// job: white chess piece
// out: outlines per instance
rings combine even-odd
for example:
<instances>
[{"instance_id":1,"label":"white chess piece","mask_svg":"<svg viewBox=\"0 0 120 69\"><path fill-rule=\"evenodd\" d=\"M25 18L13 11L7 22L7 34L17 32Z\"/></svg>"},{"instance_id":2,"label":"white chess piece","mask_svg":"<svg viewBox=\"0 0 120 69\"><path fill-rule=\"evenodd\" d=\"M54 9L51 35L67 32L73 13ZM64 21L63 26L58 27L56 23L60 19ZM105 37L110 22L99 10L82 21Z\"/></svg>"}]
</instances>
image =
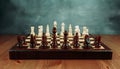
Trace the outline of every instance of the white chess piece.
<instances>
[{"instance_id":1,"label":"white chess piece","mask_svg":"<svg viewBox=\"0 0 120 69\"><path fill-rule=\"evenodd\" d=\"M30 35L31 33L34 37L35 33L34 30L34 26L31 26L31 32Z\"/></svg>"},{"instance_id":2,"label":"white chess piece","mask_svg":"<svg viewBox=\"0 0 120 69\"><path fill-rule=\"evenodd\" d=\"M83 31L82 35L85 36L85 35L89 35L88 30L86 26L83 26Z\"/></svg>"},{"instance_id":3,"label":"white chess piece","mask_svg":"<svg viewBox=\"0 0 120 69\"><path fill-rule=\"evenodd\" d=\"M86 34L89 35L89 31L87 27L86 32Z\"/></svg>"},{"instance_id":4,"label":"white chess piece","mask_svg":"<svg viewBox=\"0 0 120 69\"><path fill-rule=\"evenodd\" d=\"M41 34L41 26L38 26L38 35L40 38Z\"/></svg>"},{"instance_id":5,"label":"white chess piece","mask_svg":"<svg viewBox=\"0 0 120 69\"><path fill-rule=\"evenodd\" d=\"M49 29L49 25L47 25L46 30L46 36L48 36L49 38L50 34Z\"/></svg>"},{"instance_id":6,"label":"white chess piece","mask_svg":"<svg viewBox=\"0 0 120 69\"><path fill-rule=\"evenodd\" d=\"M43 26L41 24L41 35L43 35Z\"/></svg>"},{"instance_id":7,"label":"white chess piece","mask_svg":"<svg viewBox=\"0 0 120 69\"><path fill-rule=\"evenodd\" d=\"M58 28L57 27L57 23L58 22L54 21L54 27Z\"/></svg>"},{"instance_id":8,"label":"white chess piece","mask_svg":"<svg viewBox=\"0 0 120 69\"><path fill-rule=\"evenodd\" d=\"M78 36L81 36L80 29L78 25Z\"/></svg>"},{"instance_id":9,"label":"white chess piece","mask_svg":"<svg viewBox=\"0 0 120 69\"><path fill-rule=\"evenodd\" d=\"M38 26L38 37L40 33L40 26Z\"/></svg>"},{"instance_id":10,"label":"white chess piece","mask_svg":"<svg viewBox=\"0 0 120 69\"><path fill-rule=\"evenodd\" d=\"M69 31L68 36L73 36L72 33L72 27L70 23L69 27Z\"/></svg>"},{"instance_id":11,"label":"white chess piece","mask_svg":"<svg viewBox=\"0 0 120 69\"><path fill-rule=\"evenodd\" d=\"M63 22L61 25L61 34L59 35L64 36L65 24Z\"/></svg>"},{"instance_id":12,"label":"white chess piece","mask_svg":"<svg viewBox=\"0 0 120 69\"><path fill-rule=\"evenodd\" d=\"M76 35L77 31L77 29L75 25L74 35Z\"/></svg>"},{"instance_id":13,"label":"white chess piece","mask_svg":"<svg viewBox=\"0 0 120 69\"><path fill-rule=\"evenodd\" d=\"M74 35L76 35L77 32L79 37L80 35L81 37L80 30L80 29L78 25L76 26L75 27L75 31Z\"/></svg>"},{"instance_id":14,"label":"white chess piece","mask_svg":"<svg viewBox=\"0 0 120 69\"><path fill-rule=\"evenodd\" d=\"M43 26L41 25L42 26L38 26L38 36L41 37L42 37L43 31Z\"/></svg>"}]
</instances>

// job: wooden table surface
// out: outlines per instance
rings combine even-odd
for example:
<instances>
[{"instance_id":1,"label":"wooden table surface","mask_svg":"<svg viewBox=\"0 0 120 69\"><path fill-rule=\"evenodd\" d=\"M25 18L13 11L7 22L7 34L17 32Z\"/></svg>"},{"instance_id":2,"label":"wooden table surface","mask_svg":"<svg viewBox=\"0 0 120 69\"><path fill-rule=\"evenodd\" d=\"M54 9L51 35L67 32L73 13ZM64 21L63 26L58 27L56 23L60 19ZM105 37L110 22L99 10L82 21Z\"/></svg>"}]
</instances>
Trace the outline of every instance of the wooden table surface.
<instances>
[{"instance_id":1,"label":"wooden table surface","mask_svg":"<svg viewBox=\"0 0 120 69\"><path fill-rule=\"evenodd\" d=\"M15 35L0 35L0 69L120 69L120 35L102 35L102 41L108 46L110 47L108 48L111 48L113 52L113 55L112 60L11 60L9 59L9 55L8 50L17 42L16 37Z\"/></svg>"}]
</instances>

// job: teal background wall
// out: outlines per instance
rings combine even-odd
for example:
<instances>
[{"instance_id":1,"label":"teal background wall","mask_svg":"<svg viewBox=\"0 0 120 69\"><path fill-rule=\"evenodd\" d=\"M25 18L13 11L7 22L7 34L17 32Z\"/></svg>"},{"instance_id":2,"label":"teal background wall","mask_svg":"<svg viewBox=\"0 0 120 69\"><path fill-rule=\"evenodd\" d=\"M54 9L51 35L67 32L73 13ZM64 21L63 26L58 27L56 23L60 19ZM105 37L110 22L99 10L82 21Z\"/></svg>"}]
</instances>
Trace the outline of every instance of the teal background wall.
<instances>
[{"instance_id":1,"label":"teal background wall","mask_svg":"<svg viewBox=\"0 0 120 69\"><path fill-rule=\"evenodd\" d=\"M53 22L55 19L58 23L58 33L60 30L60 26L62 22L66 22L65 23L66 30L68 30L68 25L72 23L73 29L75 25L79 25L82 31L82 28L85 24L89 29L91 34L120 34L120 0L0 0L0 34L29 34L30 30L30 26L34 26L36 27L35 30L37 34L37 26L39 25L43 25L44 27L44 32L46 28L46 24L49 24L50 26L50 31L52 31L53 23Z\"/></svg>"}]
</instances>

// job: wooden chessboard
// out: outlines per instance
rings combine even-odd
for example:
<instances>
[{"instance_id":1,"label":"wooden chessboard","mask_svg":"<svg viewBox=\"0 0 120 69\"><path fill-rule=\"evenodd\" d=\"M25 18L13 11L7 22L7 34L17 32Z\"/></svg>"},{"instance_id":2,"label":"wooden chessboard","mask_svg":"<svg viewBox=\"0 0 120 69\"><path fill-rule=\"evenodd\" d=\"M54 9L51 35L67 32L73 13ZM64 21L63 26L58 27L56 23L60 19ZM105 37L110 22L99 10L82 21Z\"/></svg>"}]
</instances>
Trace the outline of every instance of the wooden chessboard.
<instances>
[{"instance_id":1,"label":"wooden chessboard","mask_svg":"<svg viewBox=\"0 0 120 69\"><path fill-rule=\"evenodd\" d=\"M95 48L94 44L93 46L94 40L94 38L92 37L90 37L90 43L92 48L90 49L84 49L83 46L84 39L83 37L79 37L79 41L80 47L76 48L75 49L72 45L73 39L73 37L68 37L68 42L71 48L69 49L61 49L61 45L63 44L63 37L57 37L58 48L51 48L50 44L51 44L52 37L47 37L48 44L49 48L47 49L41 49L39 48L41 43L42 38L41 37L37 37L36 39L37 45L35 48L30 48L30 37L29 35L26 39L27 44L24 45L23 43L23 46L20 48L19 49L17 42L9 51L10 60L11 59L112 59L112 53L111 49L102 42L100 44L100 48Z\"/></svg>"}]
</instances>

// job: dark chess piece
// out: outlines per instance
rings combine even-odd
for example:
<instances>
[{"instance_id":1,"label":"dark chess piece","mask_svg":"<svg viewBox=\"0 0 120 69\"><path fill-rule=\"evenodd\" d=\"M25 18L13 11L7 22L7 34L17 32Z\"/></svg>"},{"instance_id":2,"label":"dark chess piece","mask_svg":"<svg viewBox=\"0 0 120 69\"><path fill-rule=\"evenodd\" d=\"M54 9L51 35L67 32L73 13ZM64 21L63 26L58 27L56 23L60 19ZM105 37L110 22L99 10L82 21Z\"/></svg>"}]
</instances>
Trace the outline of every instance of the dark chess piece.
<instances>
[{"instance_id":1,"label":"dark chess piece","mask_svg":"<svg viewBox=\"0 0 120 69\"><path fill-rule=\"evenodd\" d=\"M50 47L46 45L48 45L47 39L47 37L44 32L42 38L42 43L40 47L42 49L46 49Z\"/></svg>"},{"instance_id":2,"label":"dark chess piece","mask_svg":"<svg viewBox=\"0 0 120 69\"><path fill-rule=\"evenodd\" d=\"M18 44L18 48L19 46L20 48L24 45L21 44L23 44L23 40L21 36L19 34L17 37Z\"/></svg>"},{"instance_id":3,"label":"dark chess piece","mask_svg":"<svg viewBox=\"0 0 120 69\"><path fill-rule=\"evenodd\" d=\"M35 35L34 37L31 33L30 45L30 48L35 48L36 44L36 40Z\"/></svg>"},{"instance_id":4,"label":"dark chess piece","mask_svg":"<svg viewBox=\"0 0 120 69\"><path fill-rule=\"evenodd\" d=\"M53 38L52 36L53 39L51 45L52 48L57 48L58 44L57 45L56 34L56 27L53 27L52 33L53 31Z\"/></svg>"},{"instance_id":5,"label":"dark chess piece","mask_svg":"<svg viewBox=\"0 0 120 69\"><path fill-rule=\"evenodd\" d=\"M94 41L95 48L100 48L101 38L101 36L96 36L95 39L95 43Z\"/></svg>"},{"instance_id":6,"label":"dark chess piece","mask_svg":"<svg viewBox=\"0 0 120 69\"><path fill-rule=\"evenodd\" d=\"M83 47L84 49L88 49L92 48L90 44L90 42L89 35L85 35L84 42L84 46Z\"/></svg>"},{"instance_id":7,"label":"dark chess piece","mask_svg":"<svg viewBox=\"0 0 120 69\"><path fill-rule=\"evenodd\" d=\"M63 44L61 48L63 49L67 49L71 48L68 43L67 41L68 37L68 32L66 30L64 33L64 40Z\"/></svg>"},{"instance_id":8,"label":"dark chess piece","mask_svg":"<svg viewBox=\"0 0 120 69\"><path fill-rule=\"evenodd\" d=\"M26 40L25 42L26 36L21 37L23 38L23 44L26 45L27 45L27 44Z\"/></svg>"},{"instance_id":9,"label":"dark chess piece","mask_svg":"<svg viewBox=\"0 0 120 69\"><path fill-rule=\"evenodd\" d=\"M74 48L78 48L80 46L79 41L79 37L77 32L73 39L73 46Z\"/></svg>"}]
</instances>

